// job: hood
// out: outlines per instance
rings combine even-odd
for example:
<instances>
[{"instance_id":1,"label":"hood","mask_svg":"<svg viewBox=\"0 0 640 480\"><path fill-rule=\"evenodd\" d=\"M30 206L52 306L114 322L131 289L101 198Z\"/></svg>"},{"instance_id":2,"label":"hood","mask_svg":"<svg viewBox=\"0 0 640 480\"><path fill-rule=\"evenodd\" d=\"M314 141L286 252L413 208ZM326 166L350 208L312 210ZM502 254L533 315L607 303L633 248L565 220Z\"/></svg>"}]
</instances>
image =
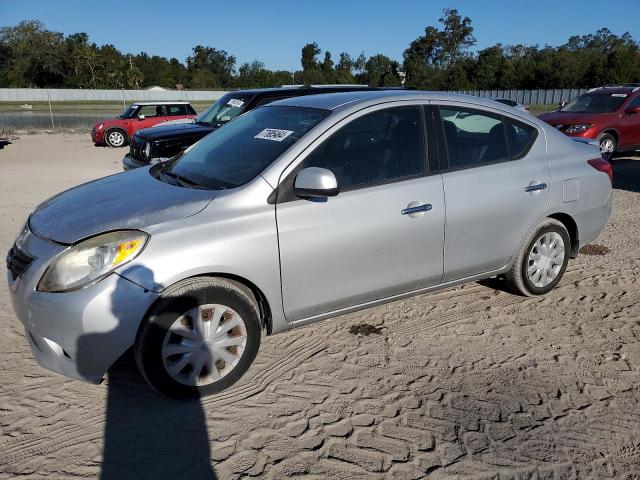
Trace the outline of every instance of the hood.
<instances>
[{"instance_id":1,"label":"hood","mask_svg":"<svg viewBox=\"0 0 640 480\"><path fill-rule=\"evenodd\" d=\"M104 124L104 128L115 125L120 125L123 120L119 119L112 118L110 119L105 119L97 122L94 126L96 129L100 124Z\"/></svg>"},{"instance_id":2,"label":"hood","mask_svg":"<svg viewBox=\"0 0 640 480\"><path fill-rule=\"evenodd\" d=\"M166 139L173 139L183 137L191 137L193 136L201 138L212 132L216 127L212 125L204 124L191 123L186 123L166 125L163 124L141 130L135 133L140 138L149 141L158 141Z\"/></svg>"},{"instance_id":3,"label":"hood","mask_svg":"<svg viewBox=\"0 0 640 480\"><path fill-rule=\"evenodd\" d=\"M550 112L542 114L538 118L551 125L566 125L577 124L594 123L594 115L604 115L601 114L565 112L557 111L555 112Z\"/></svg>"},{"instance_id":4,"label":"hood","mask_svg":"<svg viewBox=\"0 0 640 480\"><path fill-rule=\"evenodd\" d=\"M29 222L30 227L35 233L60 243L69 244L99 233L117 229L141 229L148 226L193 215L203 210L217 193L213 191L184 188L165 183L154 178L149 172L149 168L141 168L126 172L120 173L84 184L61 193L49 199L37 207L30 217Z\"/></svg>"}]
</instances>

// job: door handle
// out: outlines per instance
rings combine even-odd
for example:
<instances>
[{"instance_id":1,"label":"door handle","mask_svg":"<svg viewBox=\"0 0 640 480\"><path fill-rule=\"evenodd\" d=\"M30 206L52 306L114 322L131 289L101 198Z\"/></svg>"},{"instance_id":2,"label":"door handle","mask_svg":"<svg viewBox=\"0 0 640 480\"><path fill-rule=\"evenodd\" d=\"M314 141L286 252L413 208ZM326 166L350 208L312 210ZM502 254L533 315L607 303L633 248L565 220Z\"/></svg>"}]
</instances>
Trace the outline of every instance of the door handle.
<instances>
[{"instance_id":1,"label":"door handle","mask_svg":"<svg viewBox=\"0 0 640 480\"><path fill-rule=\"evenodd\" d=\"M427 204L413 205L412 207L410 203L409 205L411 206L408 206L400 212L404 215L410 215L418 213L430 211L432 209L432 205L431 204Z\"/></svg>"},{"instance_id":2,"label":"door handle","mask_svg":"<svg viewBox=\"0 0 640 480\"><path fill-rule=\"evenodd\" d=\"M532 184L525 187L524 190L526 192L533 192L543 190L547 188L547 184L545 183L540 183L536 184Z\"/></svg>"}]
</instances>

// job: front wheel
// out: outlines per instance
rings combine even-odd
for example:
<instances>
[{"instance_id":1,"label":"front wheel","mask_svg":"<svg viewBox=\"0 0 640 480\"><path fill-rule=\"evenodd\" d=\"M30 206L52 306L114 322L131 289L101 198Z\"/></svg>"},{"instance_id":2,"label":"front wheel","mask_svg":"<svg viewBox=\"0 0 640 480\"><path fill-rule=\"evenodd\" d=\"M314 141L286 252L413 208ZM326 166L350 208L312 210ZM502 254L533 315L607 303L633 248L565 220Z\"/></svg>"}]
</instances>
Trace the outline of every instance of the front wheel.
<instances>
[{"instance_id":1,"label":"front wheel","mask_svg":"<svg viewBox=\"0 0 640 480\"><path fill-rule=\"evenodd\" d=\"M261 332L258 308L255 300L249 291L236 284L222 279L208 278L195 278L180 283L170 288L148 314L139 331L134 349L137 365L145 380L156 390L166 395L177 398L190 398L209 395L222 391L240 379L254 360L259 348Z\"/></svg>"},{"instance_id":2,"label":"front wheel","mask_svg":"<svg viewBox=\"0 0 640 480\"><path fill-rule=\"evenodd\" d=\"M617 143L616 138L612 135L608 133L604 133L599 136L598 140L602 157L607 160L610 160L615 152L617 147Z\"/></svg>"},{"instance_id":3,"label":"front wheel","mask_svg":"<svg viewBox=\"0 0 640 480\"><path fill-rule=\"evenodd\" d=\"M566 270L571 246L569 234L563 224L553 219L546 219L533 230L516 255L515 261L506 276L506 280L511 289L517 293L527 296L544 295L553 289L560 281Z\"/></svg>"},{"instance_id":4,"label":"front wheel","mask_svg":"<svg viewBox=\"0 0 640 480\"><path fill-rule=\"evenodd\" d=\"M123 131L116 129L106 131L105 136L105 143L110 147L115 148L124 147L127 143L127 139L126 135Z\"/></svg>"}]
</instances>

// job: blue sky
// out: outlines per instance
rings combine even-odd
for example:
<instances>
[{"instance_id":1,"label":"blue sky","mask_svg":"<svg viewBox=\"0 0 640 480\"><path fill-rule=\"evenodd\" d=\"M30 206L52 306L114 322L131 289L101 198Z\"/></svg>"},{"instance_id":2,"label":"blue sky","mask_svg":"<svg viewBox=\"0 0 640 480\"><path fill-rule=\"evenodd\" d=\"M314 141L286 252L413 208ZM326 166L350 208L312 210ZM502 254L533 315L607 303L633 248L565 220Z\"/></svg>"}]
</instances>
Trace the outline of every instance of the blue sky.
<instances>
[{"instance_id":1,"label":"blue sky","mask_svg":"<svg viewBox=\"0 0 640 480\"><path fill-rule=\"evenodd\" d=\"M425 25L436 25L443 8L457 8L462 14L471 18L477 43L476 48L482 48L499 42L505 44L563 44L570 35L592 33L604 25L618 35L628 31L640 41L640 17L638 0L616 0L615 6L604 0L561 1L538 0L534 1L462 0L456 1L422 0L357 0L325 0L321 1L289 0L220 2L196 0L183 1L165 0L118 2L82 0L0 0L0 26L13 25L24 19L39 19L50 29L68 34L83 31L88 33L91 40L99 44L111 43L125 53L136 53L140 51L185 60L194 45L203 44L222 49L236 56L239 64L259 58L270 69L300 69L300 48L306 43L316 41L323 51L330 50L335 60L342 50L355 56L362 52L366 55L381 53L398 60L411 41L424 33Z\"/></svg>"}]
</instances>

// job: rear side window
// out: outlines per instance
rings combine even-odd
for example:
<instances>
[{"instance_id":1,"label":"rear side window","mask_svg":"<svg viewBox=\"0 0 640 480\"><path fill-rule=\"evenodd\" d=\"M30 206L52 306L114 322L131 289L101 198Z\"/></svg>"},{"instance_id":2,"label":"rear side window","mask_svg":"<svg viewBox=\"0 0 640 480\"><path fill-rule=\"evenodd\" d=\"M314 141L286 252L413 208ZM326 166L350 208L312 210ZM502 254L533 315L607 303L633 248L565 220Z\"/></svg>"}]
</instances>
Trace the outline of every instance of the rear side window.
<instances>
[{"instance_id":1,"label":"rear side window","mask_svg":"<svg viewBox=\"0 0 640 480\"><path fill-rule=\"evenodd\" d=\"M418 107L402 107L382 110L368 114L352 121L323 142L304 162L304 167L319 167L331 170L336 176L341 190L354 189L401 180L426 174L426 160L422 110Z\"/></svg>"},{"instance_id":2,"label":"rear side window","mask_svg":"<svg viewBox=\"0 0 640 480\"><path fill-rule=\"evenodd\" d=\"M537 133L534 128L517 121L507 118L505 121L505 125L510 155L510 159L518 159L523 157L528 151L536 137Z\"/></svg>"},{"instance_id":3,"label":"rear side window","mask_svg":"<svg viewBox=\"0 0 640 480\"><path fill-rule=\"evenodd\" d=\"M444 132L450 168L464 168L476 166L483 164L509 160L509 154L503 121L501 116L475 110L451 107L441 107L440 111Z\"/></svg>"},{"instance_id":4,"label":"rear side window","mask_svg":"<svg viewBox=\"0 0 640 480\"><path fill-rule=\"evenodd\" d=\"M172 116L173 116L187 115L191 113L187 110L187 105L181 104L177 105L170 105L166 107L167 111L167 115Z\"/></svg>"}]
</instances>

